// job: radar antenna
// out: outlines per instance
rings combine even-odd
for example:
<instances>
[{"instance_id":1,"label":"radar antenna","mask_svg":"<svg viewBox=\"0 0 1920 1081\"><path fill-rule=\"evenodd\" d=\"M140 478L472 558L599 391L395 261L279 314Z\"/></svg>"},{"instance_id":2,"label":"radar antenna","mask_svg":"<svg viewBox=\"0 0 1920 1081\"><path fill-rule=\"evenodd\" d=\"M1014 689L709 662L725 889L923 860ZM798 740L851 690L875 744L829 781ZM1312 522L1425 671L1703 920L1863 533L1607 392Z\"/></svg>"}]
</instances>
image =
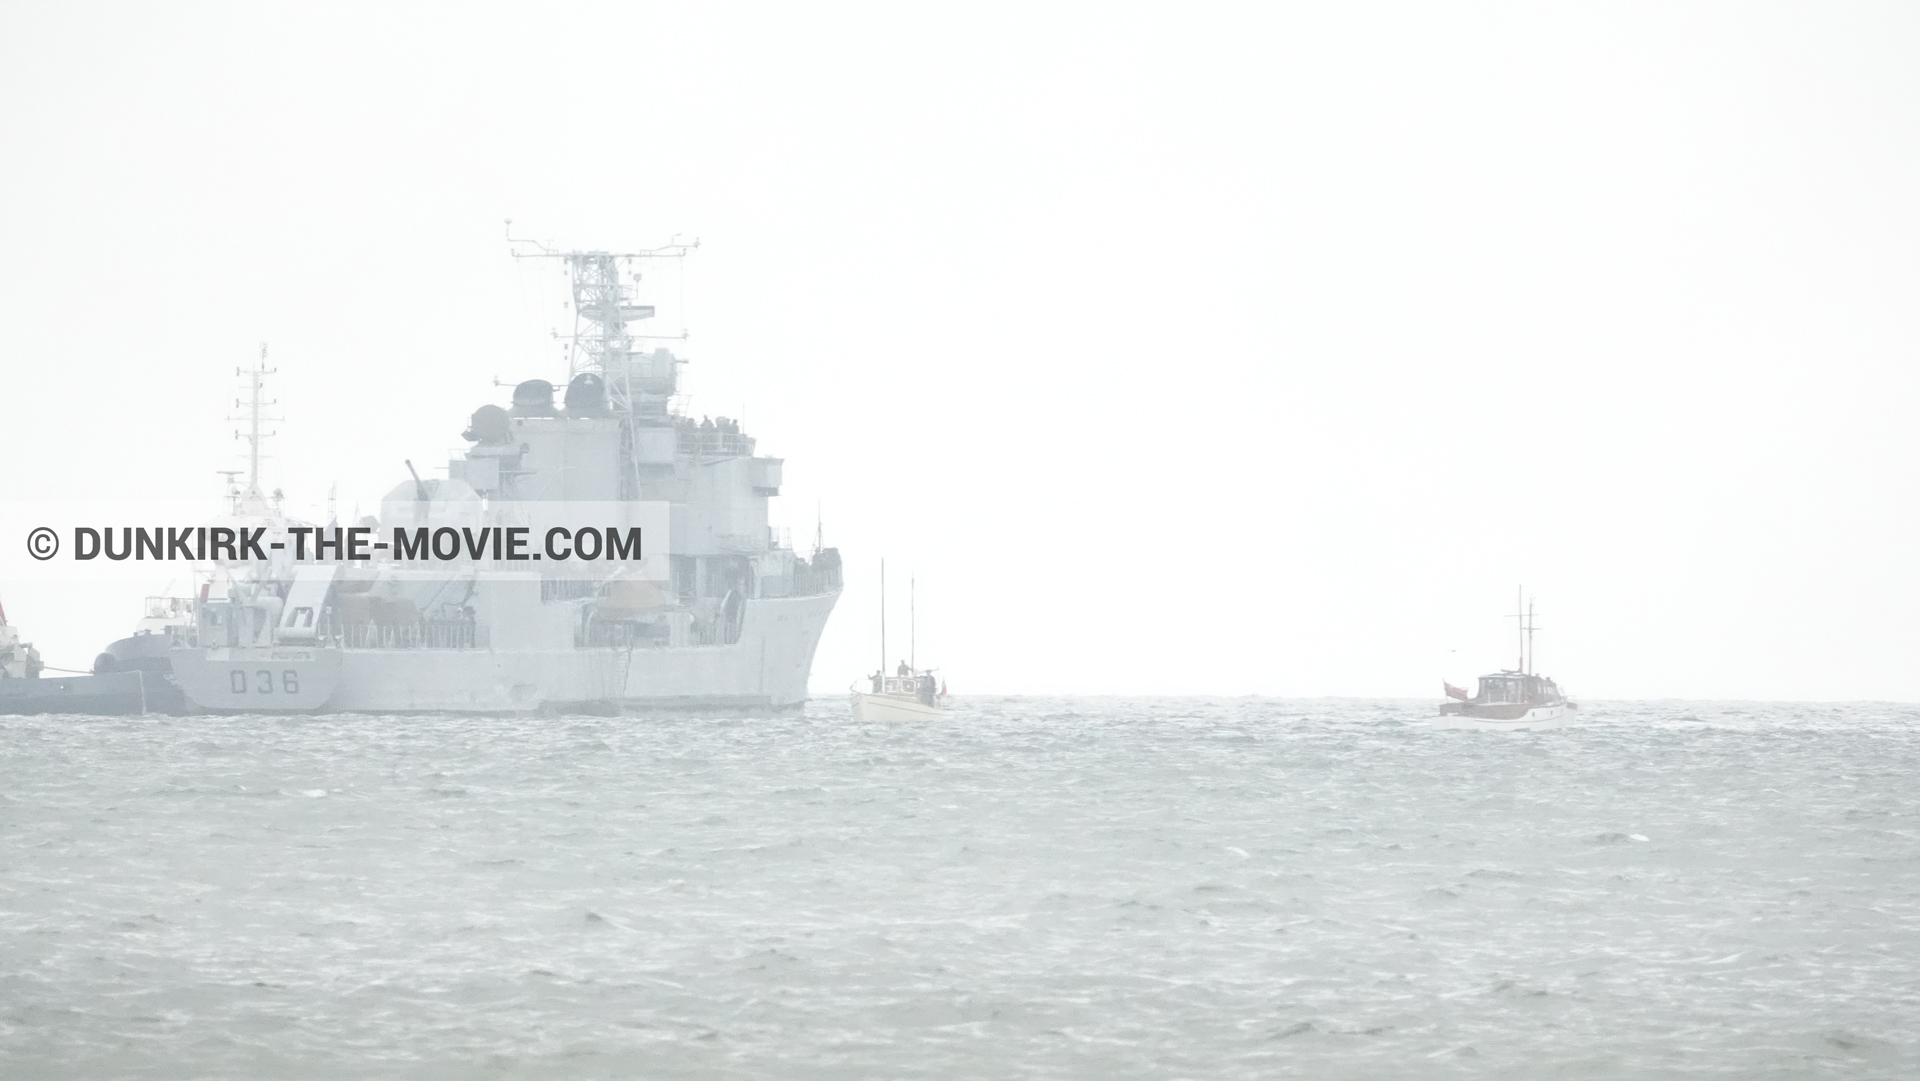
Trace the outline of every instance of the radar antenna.
<instances>
[{"instance_id":1,"label":"radar antenna","mask_svg":"<svg viewBox=\"0 0 1920 1081\"><path fill-rule=\"evenodd\" d=\"M569 338L569 380L585 371L601 375L608 392L610 405L621 415L654 415L664 420L672 390L662 395L656 388L674 382L670 372L663 378L634 356L633 341L652 336L630 334L627 324L655 317L655 306L638 302L632 288L623 282L623 271L633 263L646 260L683 259L700 245L698 239L684 243L676 236L661 247L624 252L560 250L549 243L511 235L512 219L506 219L506 238L514 259L562 259L571 279L575 327ZM647 369L636 382L633 371L637 359ZM630 280L638 282L642 275L632 271Z\"/></svg>"}]
</instances>

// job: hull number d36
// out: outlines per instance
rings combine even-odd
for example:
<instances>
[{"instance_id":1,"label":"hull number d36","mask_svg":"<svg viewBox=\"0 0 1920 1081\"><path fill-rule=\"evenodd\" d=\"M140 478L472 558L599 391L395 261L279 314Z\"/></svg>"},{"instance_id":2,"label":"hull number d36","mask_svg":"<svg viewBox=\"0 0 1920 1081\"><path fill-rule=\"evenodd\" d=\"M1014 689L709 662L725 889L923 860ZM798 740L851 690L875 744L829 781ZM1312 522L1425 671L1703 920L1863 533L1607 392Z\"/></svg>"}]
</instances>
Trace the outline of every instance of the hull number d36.
<instances>
[{"instance_id":1,"label":"hull number d36","mask_svg":"<svg viewBox=\"0 0 1920 1081\"><path fill-rule=\"evenodd\" d=\"M299 672L295 669L290 668L279 671L276 686L276 673L270 669L249 670L236 668L229 671L229 683L231 692L236 695L249 693L270 694L278 693L292 695L300 693Z\"/></svg>"}]
</instances>

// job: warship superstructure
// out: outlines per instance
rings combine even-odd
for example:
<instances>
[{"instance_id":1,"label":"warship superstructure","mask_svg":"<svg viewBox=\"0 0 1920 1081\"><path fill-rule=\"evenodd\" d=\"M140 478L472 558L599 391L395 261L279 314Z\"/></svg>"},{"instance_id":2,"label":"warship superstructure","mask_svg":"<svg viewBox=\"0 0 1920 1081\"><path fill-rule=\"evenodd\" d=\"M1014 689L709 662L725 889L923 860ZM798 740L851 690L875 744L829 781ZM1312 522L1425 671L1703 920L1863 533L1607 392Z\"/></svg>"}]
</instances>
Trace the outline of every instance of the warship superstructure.
<instances>
[{"instance_id":1,"label":"warship superstructure","mask_svg":"<svg viewBox=\"0 0 1920 1081\"><path fill-rule=\"evenodd\" d=\"M649 506L662 510L645 538L652 572L554 563L418 563L383 552L361 560L306 561L284 551L255 564L213 563L186 617L109 646L103 665L163 669L193 709L261 711L628 711L654 708L779 709L804 703L814 651L842 587L839 553L819 545L803 557L769 527L768 506L782 484L783 459L762 455L737 420L685 416L674 407L681 358L665 347L640 348L629 325L654 315L626 283L636 262L686 255L680 246L641 252L557 251L516 241L515 257L558 259L569 274L576 321L566 382L529 379L515 385L509 405L485 404L474 411L464 437L471 447L450 461L446 479L411 476L386 495L379 518L359 523L378 531L420 523L483 523L500 506ZM234 524L256 523L282 534L295 527L259 489L255 425L253 472L232 506Z\"/></svg>"}]
</instances>

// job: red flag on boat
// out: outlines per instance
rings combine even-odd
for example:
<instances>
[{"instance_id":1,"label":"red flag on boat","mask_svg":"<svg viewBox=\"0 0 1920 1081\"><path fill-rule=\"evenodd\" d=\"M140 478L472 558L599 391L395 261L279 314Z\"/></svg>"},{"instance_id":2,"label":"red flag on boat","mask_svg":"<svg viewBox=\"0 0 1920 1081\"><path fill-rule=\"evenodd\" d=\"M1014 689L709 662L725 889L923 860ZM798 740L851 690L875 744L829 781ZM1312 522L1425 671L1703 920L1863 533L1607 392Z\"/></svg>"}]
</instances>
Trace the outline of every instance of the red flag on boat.
<instances>
[{"instance_id":1,"label":"red flag on boat","mask_svg":"<svg viewBox=\"0 0 1920 1081\"><path fill-rule=\"evenodd\" d=\"M1443 685L1445 692L1448 697L1463 701L1469 700L1470 696L1468 691L1462 688L1457 687L1448 682L1443 681Z\"/></svg>"}]
</instances>

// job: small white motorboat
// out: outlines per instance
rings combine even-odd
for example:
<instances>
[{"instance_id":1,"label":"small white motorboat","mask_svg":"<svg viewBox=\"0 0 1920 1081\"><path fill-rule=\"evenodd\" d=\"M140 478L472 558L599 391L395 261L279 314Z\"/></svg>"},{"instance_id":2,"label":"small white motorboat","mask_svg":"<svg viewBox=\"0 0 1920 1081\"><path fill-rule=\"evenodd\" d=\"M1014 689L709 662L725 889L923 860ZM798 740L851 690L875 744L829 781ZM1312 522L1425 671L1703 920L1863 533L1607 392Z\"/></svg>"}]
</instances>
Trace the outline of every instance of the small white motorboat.
<instances>
[{"instance_id":1,"label":"small white motorboat","mask_svg":"<svg viewBox=\"0 0 1920 1081\"><path fill-rule=\"evenodd\" d=\"M906 675L886 676L874 681L879 686L874 691L863 690L858 683L850 688L852 717L857 721L872 722L912 721L941 719L950 715L948 700L932 671L919 671Z\"/></svg>"},{"instance_id":2,"label":"small white motorboat","mask_svg":"<svg viewBox=\"0 0 1920 1081\"><path fill-rule=\"evenodd\" d=\"M886 675L885 583L883 559L880 574L880 625L881 667L863 681L849 687L851 715L855 721L878 722L935 720L950 716L950 700L934 669L919 669L913 659L900 661L893 675ZM910 639L909 658L913 658L916 623L913 583L910 579Z\"/></svg>"}]
</instances>

